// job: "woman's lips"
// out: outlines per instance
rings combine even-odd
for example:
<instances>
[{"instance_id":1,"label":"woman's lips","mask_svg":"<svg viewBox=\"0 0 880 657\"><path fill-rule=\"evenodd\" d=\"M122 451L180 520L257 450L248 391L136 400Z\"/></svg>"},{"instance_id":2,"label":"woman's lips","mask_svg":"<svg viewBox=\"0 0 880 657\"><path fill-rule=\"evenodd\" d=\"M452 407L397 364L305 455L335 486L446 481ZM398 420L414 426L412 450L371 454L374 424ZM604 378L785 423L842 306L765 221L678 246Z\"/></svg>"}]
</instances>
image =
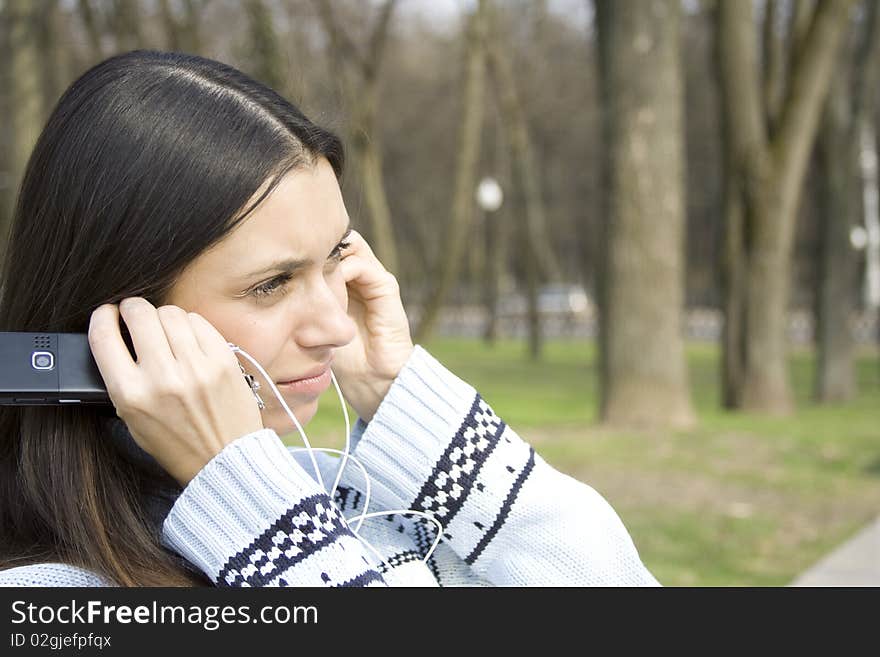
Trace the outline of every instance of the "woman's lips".
<instances>
[{"instance_id":1,"label":"woman's lips","mask_svg":"<svg viewBox=\"0 0 880 657\"><path fill-rule=\"evenodd\" d=\"M309 396L318 396L331 384L330 370L330 366L328 365L316 373L311 373L309 376L290 381L276 383L279 390L298 395Z\"/></svg>"}]
</instances>

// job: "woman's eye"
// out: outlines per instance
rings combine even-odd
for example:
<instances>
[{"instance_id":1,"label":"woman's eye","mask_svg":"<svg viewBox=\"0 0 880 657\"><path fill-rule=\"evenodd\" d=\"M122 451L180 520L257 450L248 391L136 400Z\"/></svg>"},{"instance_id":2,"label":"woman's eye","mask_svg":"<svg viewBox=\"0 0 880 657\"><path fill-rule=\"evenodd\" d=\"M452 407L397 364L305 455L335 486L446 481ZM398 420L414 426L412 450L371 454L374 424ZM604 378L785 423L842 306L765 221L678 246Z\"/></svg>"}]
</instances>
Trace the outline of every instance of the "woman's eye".
<instances>
[{"instance_id":1,"label":"woman's eye","mask_svg":"<svg viewBox=\"0 0 880 657\"><path fill-rule=\"evenodd\" d=\"M331 253L328 259L336 261L342 260L341 259L344 251L351 246L350 242L343 241L338 244Z\"/></svg>"},{"instance_id":2,"label":"woman's eye","mask_svg":"<svg viewBox=\"0 0 880 657\"><path fill-rule=\"evenodd\" d=\"M257 286L249 291L249 296L261 300L266 299L272 296L282 296L287 290L287 284L292 278L292 274L283 274ZM341 261L345 250L351 246L351 242L343 241L336 246L328 257L328 260L335 264Z\"/></svg>"},{"instance_id":3,"label":"woman's eye","mask_svg":"<svg viewBox=\"0 0 880 657\"><path fill-rule=\"evenodd\" d=\"M276 277L252 289L250 293L253 297L260 299L276 294L285 290L287 282L290 280L290 277L285 275Z\"/></svg>"}]
</instances>

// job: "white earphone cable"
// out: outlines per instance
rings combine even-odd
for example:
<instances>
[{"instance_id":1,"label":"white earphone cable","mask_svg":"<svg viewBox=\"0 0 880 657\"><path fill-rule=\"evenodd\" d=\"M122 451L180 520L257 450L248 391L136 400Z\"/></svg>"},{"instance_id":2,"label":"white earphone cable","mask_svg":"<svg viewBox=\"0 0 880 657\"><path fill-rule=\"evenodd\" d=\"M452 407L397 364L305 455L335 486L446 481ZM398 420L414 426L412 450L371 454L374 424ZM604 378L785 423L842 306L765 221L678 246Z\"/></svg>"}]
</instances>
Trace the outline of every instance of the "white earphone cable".
<instances>
[{"instance_id":1,"label":"white earphone cable","mask_svg":"<svg viewBox=\"0 0 880 657\"><path fill-rule=\"evenodd\" d=\"M358 539L376 555L383 564L390 569L390 565L372 545L358 533L366 518L397 514L405 515L409 514L422 516L435 523L438 529L436 538L422 561L427 562L439 544L444 529L439 520L427 513L410 509L368 512L371 495L371 482L367 471L361 462L350 454L350 423L346 403L334 374L330 372L342 409L345 423L345 450L338 450L331 448L313 448L310 443L301 424L287 405L271 378L261 365L246 352L233 343L227 343L233 352L241 355L254 365L269 385L282 407L293 422L304 444L302 448L293 447L294 450L307 450L316 475L317 481L322 489L327 492L320 470L314 455L315 450L341 454L342 458L331 490L328 494L332 502L348 460L354 461L362 471L365 481L365 500L363 513L345 520L349 523L356 519L358 525L352 530Z\"/></svg>"},{"instance_id":2,"label":"white earphone cable","mask_svg":"<svg viewBox=\"0 0 880 657\"><path fill-rule=\"evenodd\" d=\"M354 462L360 468L365 480L364 509L365 514L369 507L371 496L371 483L366 469L360 461L353 456L349 456L350 460ZM340 454L344 454L343 451L332 448L311 448L317 451L321 451ZM356 528L352 531L357 534L365 518L361 517ZM305 447L292 447L291 450L300 451L306 449ZM346 519L349 524L351 519ZM334 498L331 494L331 500Z\"/></svg>"},{"instance_id":3,"label":"white earphone cable","mask_svg":"<svg viewBox=\"0 0 880 657\"><path fill-rule=\"evenodd\" d=\"M258 369L270 386L277 399L293 422L299 433L302 439L304 444L309 451L309 455L313 465L318 482L322 489L326 492L326 487L324 483L311 446L302 426L284 400L274 383L272 379L259 363L246 352L236 345L229 343L230 347L232 351L243 356Z\"/></svg>"},{"instance_id":4,"label":"white earphone cable","mask_svg":"<svg viewBox=\"0 0 880 657\"><path fill-rule=\"evenodd\" d=\"M331 371L331 379L336 390L343 413L345 425L345 449L331 490L329 494L332 500L338 486L350 452L350 434L351 430L349 417L346 403L334 373ZM365 478L367 472L364 468Z\"/></svg>"},{"instance_id":5,"label":"white earphone cable","mask_svg":"<svg viewBox=\"0 0 880 657\"><path fill-rule=\"evenodd\" d=\"M369 513L364 513L354 517L362 520L366 518L397 514L406 515L410 514L422 516L436 523L438 529L437 536L424 558L422 560L425 564L436 549L442 536L443 530L442 524L434 517L424 512L409 510L390 510L388 511L380 511Z\"/></svg>"}]
</instances>

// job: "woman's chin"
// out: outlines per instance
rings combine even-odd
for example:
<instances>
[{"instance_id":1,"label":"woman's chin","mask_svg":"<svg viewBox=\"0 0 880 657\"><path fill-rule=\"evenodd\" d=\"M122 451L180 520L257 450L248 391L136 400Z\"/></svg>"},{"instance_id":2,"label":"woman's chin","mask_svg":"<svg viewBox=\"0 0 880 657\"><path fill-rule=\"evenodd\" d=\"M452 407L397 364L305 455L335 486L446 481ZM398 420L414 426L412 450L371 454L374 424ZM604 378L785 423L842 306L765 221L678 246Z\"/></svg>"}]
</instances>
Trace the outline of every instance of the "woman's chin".
<instances>
[{"instance_id":1,"label":"woman's chin","mask_svg":"<svg viewBox=\"0 0 880 657\"><path fill-rule=\"evenodd\" d=\"M285 411L280 405L275 405L268 414L264 410L263 417L264 427L273 429L280 437L292 433L297 433L297 428ZM319 399L317 399L304 403L293 405L288 402L288 405L295 416L300 425L304 427L308 424L317 412L319 403Z\"/></svg>"}]
</instances>

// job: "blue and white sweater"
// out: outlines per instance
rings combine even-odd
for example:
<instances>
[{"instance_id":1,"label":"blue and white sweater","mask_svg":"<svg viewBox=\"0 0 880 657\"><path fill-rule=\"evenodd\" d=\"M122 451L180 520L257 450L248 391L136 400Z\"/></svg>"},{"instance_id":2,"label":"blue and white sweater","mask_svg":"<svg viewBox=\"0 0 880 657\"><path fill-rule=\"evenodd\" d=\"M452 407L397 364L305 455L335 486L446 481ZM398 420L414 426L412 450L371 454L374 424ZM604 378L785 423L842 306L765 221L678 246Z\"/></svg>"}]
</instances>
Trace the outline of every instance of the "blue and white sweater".
<instances>
[{"instance_id":1,"label":"blue and white sweater","mask_svg":"<svg viewBox=\"0 0 880 657\"><path fill-rule=\"evenodd\" d=\"M418 346L368 425L358 421L352 436L354 455L370 475L372 494L369 511L405 509L427 512L443 524L442 540L427 562L422 561L436 538L436 524L418 516L397 514L366 519L356 536L346 519L363 514L365 484L361 470L349 461L333 500L318 486L307 453L287 448L273 430L265 429L238 438L211 460L174 501L162 525L162 542L222 586L519 586L658 585L657 581L643 565L627 531L611 506L593 488L553 469L507 426L472 387L451 373ZM96 575L64 564L41 564L0 571L0 585L87 586L109 584ZM333 483L340 459L319 452L315 454L325 483Z\"/></svg>"}]
</instances>

